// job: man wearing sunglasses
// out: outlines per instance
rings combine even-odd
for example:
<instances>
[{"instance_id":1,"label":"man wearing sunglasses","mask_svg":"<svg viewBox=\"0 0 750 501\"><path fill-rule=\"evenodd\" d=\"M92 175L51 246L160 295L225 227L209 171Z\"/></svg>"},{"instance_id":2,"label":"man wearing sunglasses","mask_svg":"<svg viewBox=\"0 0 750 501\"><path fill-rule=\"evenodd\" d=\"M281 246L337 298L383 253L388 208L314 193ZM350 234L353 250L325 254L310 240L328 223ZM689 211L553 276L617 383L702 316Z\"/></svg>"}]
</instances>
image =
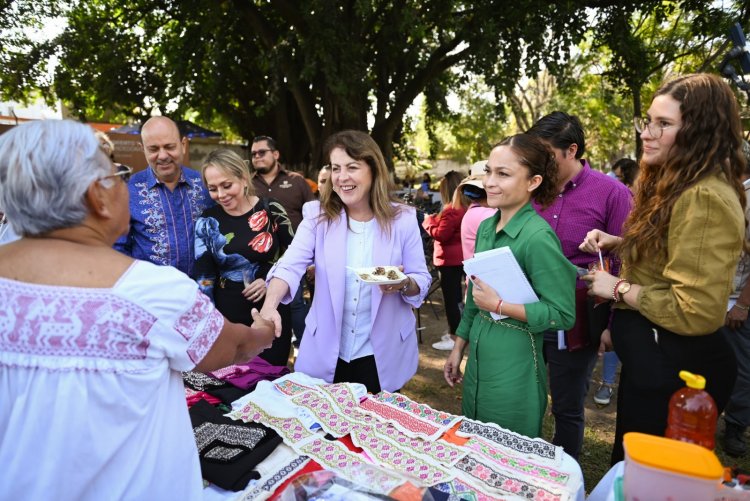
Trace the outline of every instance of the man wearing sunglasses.
<instances>
[{"instance_id":1,"label":"man wearing sunglasses","mask_svg":"<svg viewBox=\"0 0 750 501\"><path fill-rule=\"evenodd\" d=\"M315 199L310 187L303 177L295 173L290 172L282 168L279 162L280 153L277 148L275 140L268 136L257 136L253 141L251 148L252 164L255 171L253 182L256 192L279 201L286 211L295 232L302 219L302 204Z\"/></svg>"},{"instance_id":2,"label":"man wearing sunglasses","mask_svg":"<svg viewBox=\"0 0 750 501\"><path fill-rule=\"evenodd\" d=\"M277 148L275 140L268 136L258 136L253 139L251 150L252 165L256 171L252 178L256 193L274 199L280 203L285 209L295 232L302 219L302 206L307 202L315 199L310 187L303 176L283 169L279 161L280 154ZM296 337L295 346L298 346L304 331L307 308L302 297L304 286L299 286L296 295L290 305L292 312L292 328Z\"/></svg>"},{"instance_id":3,"label":"man wearing sunglasses","mask_svg":"<svg viewBox=\"0 0 750 501\"><path fill-rule=\"evenodd\" d=\"M144 260L160 265L170 265L189 275L194 264L194 233L195 221L205 209L214 204L203 184L199 173L182 165L188 138L181 137L176 123L167 117L157 116L146 121L141 129L141 138L145 156L149 167L133 175L129 182L130 198L130 228L128 234L116 242L115 249L137 259Z\"/></svg>"}]
</instances>

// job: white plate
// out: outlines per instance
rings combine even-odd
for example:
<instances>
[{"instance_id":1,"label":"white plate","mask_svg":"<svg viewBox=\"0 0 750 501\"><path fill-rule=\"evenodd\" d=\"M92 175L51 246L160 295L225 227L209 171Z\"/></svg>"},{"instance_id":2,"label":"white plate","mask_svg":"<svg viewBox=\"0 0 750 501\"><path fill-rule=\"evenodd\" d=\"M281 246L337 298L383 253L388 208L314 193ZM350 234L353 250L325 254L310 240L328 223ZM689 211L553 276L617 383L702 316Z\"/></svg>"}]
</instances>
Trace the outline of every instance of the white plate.
<instances>
[{"instance_id":1,"label":"white plate","mask_svg":"<svg viewBox=\"0 0 750 501\"><path fill-rule=\"evenodd\" d=\"M377 267L350 268L364 283L382 285L390 285L402 283L407 277L403 272L399 271L397 266L382 266L386 273L385 275L375 275L375 271ZM388 279L387 275L389 271L393 271L398 275L398 279Z\"/></svg>"}]
</instances>

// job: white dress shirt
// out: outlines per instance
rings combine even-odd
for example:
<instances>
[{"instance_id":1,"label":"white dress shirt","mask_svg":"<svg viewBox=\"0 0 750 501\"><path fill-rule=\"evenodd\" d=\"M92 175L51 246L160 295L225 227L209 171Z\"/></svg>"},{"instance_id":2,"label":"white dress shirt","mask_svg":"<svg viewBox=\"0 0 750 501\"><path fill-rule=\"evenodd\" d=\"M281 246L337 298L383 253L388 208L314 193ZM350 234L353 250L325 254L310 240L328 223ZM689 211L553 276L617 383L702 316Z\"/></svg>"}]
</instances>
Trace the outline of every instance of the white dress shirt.
<instances>
[{"instance_id":1,"label":"white dress shirt","mask_svg":"<svg viewBox=\"0 0 750 501\"><path fill-rule=\"evenodd\" d=\"M359 276L351 269L372 266L372 251L376 226L374 218L366 222L361 222L350 219L347 237L346 262L346 277L341 340L339 352L339 357L347 363L359 358L374 354L370 339L370 335L372 323L371 314L371 298L373 285L362 282Z\"/></svg>"}]
</instances>

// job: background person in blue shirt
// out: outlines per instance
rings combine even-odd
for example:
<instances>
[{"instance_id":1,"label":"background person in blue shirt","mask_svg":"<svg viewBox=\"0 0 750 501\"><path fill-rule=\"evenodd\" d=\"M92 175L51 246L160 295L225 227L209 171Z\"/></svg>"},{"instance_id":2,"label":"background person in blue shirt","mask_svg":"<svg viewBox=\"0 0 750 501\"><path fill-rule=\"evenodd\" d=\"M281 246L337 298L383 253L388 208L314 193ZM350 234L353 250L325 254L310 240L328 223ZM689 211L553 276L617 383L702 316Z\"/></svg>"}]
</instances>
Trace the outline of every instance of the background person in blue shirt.
<instances>
[{"instance_id":1,"label":"background person in blue shirt","mask_svg":"<svg viewBox=\"0 0 750 501\"><path fill-rule=\"evenodd\" d=\"M176 123L167 117L158 116L150 118L141 128L141 140L149 167L132 176L129 183L130 199L130 228L128 234L117 241L115 249L135 258L161 265L171 265L190 276L194 261L194 234L195 222L204 210L214 204L203 184L199 173L182 165L183 158L187 144L187 137L180 138L180 133Z\"/></svg>"}]
</instances>

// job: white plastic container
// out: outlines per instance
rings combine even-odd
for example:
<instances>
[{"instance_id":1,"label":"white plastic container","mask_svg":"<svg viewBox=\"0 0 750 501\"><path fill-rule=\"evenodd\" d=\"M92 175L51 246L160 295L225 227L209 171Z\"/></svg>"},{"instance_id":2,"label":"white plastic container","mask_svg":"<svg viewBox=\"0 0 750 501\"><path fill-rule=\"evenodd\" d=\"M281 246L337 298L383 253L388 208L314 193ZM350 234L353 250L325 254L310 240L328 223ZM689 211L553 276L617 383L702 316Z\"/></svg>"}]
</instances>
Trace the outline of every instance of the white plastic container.
<instances>
[{"instance_id":1,"label":"white plastic container","mask_svg":"<svg viewBox=\"0 0 750 501\"><path fill-rule=\"evenodd\" d=\"M628 433L624 435L625 461L623 480L624 493L626 501L713 501L719 493L723 469L718 459L714 453L703 447L693 444L655 436L638 433Z\"/></svg>"}]
</instances>

